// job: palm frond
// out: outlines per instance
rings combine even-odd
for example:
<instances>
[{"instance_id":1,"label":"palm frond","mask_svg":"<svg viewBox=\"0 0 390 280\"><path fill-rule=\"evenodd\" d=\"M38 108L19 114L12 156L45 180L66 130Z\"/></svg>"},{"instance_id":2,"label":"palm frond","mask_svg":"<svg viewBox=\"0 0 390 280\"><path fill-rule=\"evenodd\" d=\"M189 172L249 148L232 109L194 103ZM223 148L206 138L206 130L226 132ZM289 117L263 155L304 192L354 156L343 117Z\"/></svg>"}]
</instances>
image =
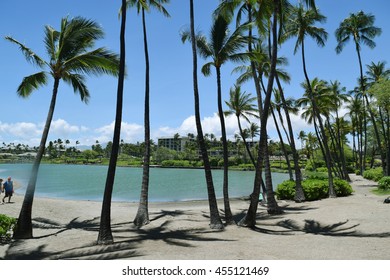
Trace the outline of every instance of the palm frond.
<instances>
[{"instance_id":1,"label":"palm frond","mask_svg":"<svg viewBox=\"0 0 390 280\"><path fill-rule=\"evenodd\" d=\"M103 74L108 74L113 76L117 76L119 72L119 58L117 54L111 52L104 48L100 48L80 55L72 58L64 63L64 70L79 73L98 75Z\"/></svg>"},{"instance_id":2,"label":"palm frond","mask_svg":"<svg viewBox=\"0 0 390 280\"><path fill-rule=\"evenodd\" d=\"M9 36L6 36L5 39L19 46L20 51L21 50L27 61L42 68L46 65L47 65L46 61L44 60L40 57L34 52L29 48L15 39Z\"/></svg>"},{"instance_id":3,"label":"palm frond","mask_svg":"<svg viewBox=\"0 0 390 280\"><path fill-rule=\"evenodd\" d=\"M25 98L29 96L32 92L42 86L47 84L48 76L47 72L43 71L42 71L23 78L23 79L17 90L17 94L21 97Z\"/></svg>"},{"instance_id":4,"label":"palm frond","mask_svg":"<svg viewBox=\"0 0 390 280\"><path fill-rule=\"evenodd\" d=\"M64 75L63 78L64 81L72 86L75 93L80 95L81 101L85 102L87 104L89 100L90 96L89 91L85 83L85 78L83 75L77 74L67 74L69 75Z\"/></svg>"}]
</instances>

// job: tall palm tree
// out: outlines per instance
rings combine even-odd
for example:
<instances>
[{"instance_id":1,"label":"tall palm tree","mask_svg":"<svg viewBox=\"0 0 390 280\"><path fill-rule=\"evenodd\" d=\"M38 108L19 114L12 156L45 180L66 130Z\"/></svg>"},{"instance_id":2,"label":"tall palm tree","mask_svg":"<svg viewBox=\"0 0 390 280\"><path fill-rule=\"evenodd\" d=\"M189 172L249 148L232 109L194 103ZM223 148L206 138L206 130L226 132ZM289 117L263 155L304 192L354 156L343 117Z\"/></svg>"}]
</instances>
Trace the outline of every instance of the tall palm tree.
<instances>
[{"instance_id":1,"label":"tall palm tree","mask_svg":"<svg viewBox=\"0 0 390 280\"><path fill-rule=\"evenodd\" d=\"M110 244L114 241L111 228L111 202L117 162L120 146L120 136L122 120L123 100L124 83L125 73L125 37L126 15L126 1L122 0L121 9L121 18L120 41L120 56L119 71L117 91L116 114L111 152L109 165L106 180L104 193L101 214L99 232L97 242L99 244Z\"/></svg>"},{"instance_id":2,"label":"tall palm tree","mask_svg":"<svg viewBox=\"0 0 390 280\"><path fill-rule=\"evenodd\" d=\"M149 110L150 88L150 73L149 56L147 34L145 11L148 11L152 7L163 13L164 16L171 17L163 5L164 4L169 3L169 0L127 0L126 3L127 8L136 6L138 13L142 13L143 34L145 59L145 91L144 114L144 134L145 150L143 162L143 171L141 192L139 206L134 222L137 227L140 227L149 223L148 206L149 173L151 148L150 141L150 117Z\"/></svg>"},{"instance_id":3,"label":"tall palm tree","mask_svg":"<svg viewBox=\"0 0 390 280\"><path fill-rule=\"evenodd\" d=\"M229 101L224 101L229 108L229 110L224 112L226 116L233 115L233 113L236 117L241 137L243 140L246 149L252 163L255 165L255 161L251 152L248 144L243 134L243 129L241 123L241 117L249 123L251 123L249 117L258 117L258 111L255 107L253 103L256 101L256 97L251 97L251 95L241 91L241 86L235 84L234 87L230 89L230 97Z\"/></svg>"},{"instance_id":4,"label":"tall palm tree","mask_svg":"<svg viewBox=\"0 0 390 280\"><path fill-rule=\"evenodd\" d=\"M27 97L35 90L42 86L47 84L50 76L54 79L54 82L50 106L36 158L34 162L23 203L14 233L14 238L18 239L27 238L32 238L32 222L31 218L33 201L38 173L41 160L44 154L45 146L54 112L59 85L61 80L73 87L74 92L79 94L83 102L88 102L90 95L87 87L85 83L85 74L99 75L103 74L118 75L118 56L112 52L104 48L92 49L96 40L103 38L104 33L99 24L93 21L80 17L71 18L66 17L61 20L61 28L59 32L50 26L45 26L45 33L44 42L49 59L47 62L26 46L13 38L6 36L7 40L17 45L25 56L28 61L43 69L48 68L50 71L42 71L23 78L22 82L18 87L17 92L20 97Z\"/></svg>"},{"instance_id":5,"label":"tall palm tree","mask_svg":"<svg viewBox=\"0 0 390 280\"><path fill-rule=\"evenodd\" d=\"M335 121L336 130L334 140L337 145L338 152L340 156L342 172L342 179L350 181L346 165L346 160L345 158L343 142L341 126L338 126L341 124L340 120L339 111L343 104L348 101L349 94L344 93L346 91L345 87L341 87L340 81L331 81L329 86L330 88L330 98L332 99L334 106L335 117L336 123ZM329 129L332 133L332 127L329 127Z\"/></svg>"},{"instance_id":6,"label":"tall palm tree","mask_svg":"<svg viewBox=\"0 0 390 280\"><path fill-rule=\"evenodd\" d=\"M197 130L197 134L199 145L201 151L204 167L207 188L209 205L210 217L210 227L213 229L222 229L223 225L219 214L215 192L209 159L202 127L200 113L200 103L199 98L198 79L197 72L198 68L197 57L196 38L194 24L195 19L194 14L194 9L193 0L190 0L190 30L189 34L182 34L182 40L184 43L189 35L192 46L193 70L194 103L195 113L195 118Z\"/></svg>"},{"instance_id":7,"label":"tall palm tree","mask_svg":"<svg viewBox=\"0 0 390 280\"><path fill-rule=\"evenodd\" d=\"M314 96L312 85L307 72L305 54L305 39L307 35L315 39L317 45L324 46L327 38L327 32L322 28L313 25L318 22L321 23L325 21L326 17L321 14L318 9L306 9L301 2L299 5L291 9L291 14L287 23L286 30L284 34L284 38L298 37L294 49L295 54L298 50L300 46L301 50L303 70L306 82L308 93L313 107L314 117L318 122L319 128L323 138L323 145L325 153L325 160L328 168L329 192L329 197L336 197L333 186L333 177L331 167L331 155L325 130L321 116L319 107Z\"/></svg>"},{"instance_id":8,"label":"tall palm tree","mask_svg":"<svg viewBox=\"0 0 390 280\"><path fill-rule=\"evenodd\" d=\"M357 53L360 73L360 87L365 104L364 105L369 113L374 129L376 138L378 145L380 142L380 137L375 118L366 93L366 87L363 71L361 55L361 44L367 45L369 48L373 49L376 45L373 39L381 34L381 29L375 26L374 27L375 16L371 14L367 14L360 10L358 13L351 13L349 17L343 20L335 31L335 35L338 42L336 49L337 54L341 53L345 46L352 38L355 44L355 49ZM383 154L382 149L380 149L381 156Z\"/></svg>"},{"instance_id":9,"label":"tall palm tree","mask_svg":"<svg viewBox=\"0 0 390 280\"><path fill-rule=\"evenodd\" d=\"M243 48L247 41L247 39L241 33L249 26L245 25L239 27L231 34L229 34L229 20L221 16L219 16L214 19L210 34L210 40L208 41L206 37L200 34L197 35L196 42L200 55L206 59L211 58L211 61L202 66L202 73L206 76L210 76L212 66L216 69L217 83L217 97L218 111L221 128L224 166L223 185L223 191L225 211L225 218L227 223L233 223L233 217L230 207L228 191L228 150L224 114L222 100L221 71L222 65L229 61L241 61L247 58L246 54L238 53L239 50ZM183 40L190 39L188 31L182 33Z\"/></svg>"},{"instance_id":10,"label":"tall palm tree","mask_svg":"<svg viewBox=\"0 0 390 280\"><path fill-rule=\"evenodd\" d=\"M385 144L383 146L381 155L382 167L385 175L390 173L390 165L389 160L386 159L388 153L388 148L390 144L390 139L388 139L387 134L388 134L385 127L386 125L386 113L380 105L377 110L379 115L379 122L381 129L380 129L383 141L377 145ZM370 88L369 92L371 93L371 87L382 80L388 80L390 77L390 69L386 69L385 65L386 63L382 61L377 63L371 62L371 65L366 65L368 69L366 72L368 85Z\"/></svg>"}]
</instances>

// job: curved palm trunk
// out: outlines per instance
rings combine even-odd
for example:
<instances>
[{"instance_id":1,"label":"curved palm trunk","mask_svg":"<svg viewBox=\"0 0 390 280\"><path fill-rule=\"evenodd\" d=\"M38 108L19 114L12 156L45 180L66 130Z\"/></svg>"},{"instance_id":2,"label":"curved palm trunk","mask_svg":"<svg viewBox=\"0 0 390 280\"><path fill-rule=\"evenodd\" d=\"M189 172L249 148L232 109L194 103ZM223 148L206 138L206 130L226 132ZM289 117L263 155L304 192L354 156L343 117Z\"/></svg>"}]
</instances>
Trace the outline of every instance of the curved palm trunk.
<instances>
[{"instance_id":1,"label":"curved palm trunk","mask_svg":"<svg viewBox=\"0 0 390 280\"><path fill-rule=\"evenodd\" d=\"M270 106L274 79L276 70L277 52L277 25L279 10L279 1L275 0L274 7L272 30L273 43L272 47L271 66L267 90L261 115L261 124L259 148L257 158L257 166L255 174L253 193L250 196L250 204L246 214L237 225L241 226L254 227L256 223L256 216L258 204L258 200L262 178L262 169L267 147L267 131L266 129ZM274 209L273 213L280 212L280 210L276 202L272 202L273 190L270 194L267 191L268 204L270 204L271 202ZM268 211L270 211L270 206L268 205ZM270 197L272 201L269 201Z\"/></svg>"},{"instance_id":2,"label":"curved palm trunk","mask_svg":"<svg viewBox=\"0 0 390 280\"><path fill-rule=\"evenodd\" d=\"M210 228L215 229L222 229L223 225L219 213L218 208L213 181L210 164L207 151L205 140L203 134L200 115L199 96L198 84L197 71L197 55L195 39L194 20L194 13L193 0L190 0L190 27L192 48L193 62L193 75L194 97L195 117L198 137L199 145L201 151L204 167L207 189L209 205L210 217Z\"/></svg>"},{"instance_id":3,"label":"curved palm trunk","mask_svg":"<svg viewBox=\"0 0 390 280\"><path fill-rule=\"evenodd\" d=\"M125 69L125 36L126 14L126 1L122 0L121 28L120 37L120 60L118 82L117 94L116 115L112 147L110 160L106 180L101 213L99 232L97 242L99 244L110 244L114 242L111 227L111 206L112 194L115 176L116 166L119 151L121 126L122 118L123 96Z\"/></svg>"},{"instance_id":4,"label":"curved palm trunk","mask_svg":"<svg viewBox=\"0 0 390 280\"><path fill-rule=\"evenodd\" d=\"M149 223L150 223L148 212L148 192L149 186L150 152L150 125L149 102L150 89L149 66L149 59L146 28L145 11L142 7L142 16L144 39L145 65L146 65L145 76L145 91L144 114L144 122L145 130L144 132L145 150L143 166L143 172L141 192L140 200L138 210L136 216L134 220L134 224L138 227L140 227Z\"/></svg>"},{"instance_id":5,"label":"curved palm trunk","mask_svg":"<svg viewBox=\"0 0 390 280\"><path fill-rule=\"evenodd\" d=\"M256 164L251 151L250 150L249 146L243 134L243 132L239 116L237 114L236 116L240 133L241 137L243 140L245 147L250 159L252 164L256 167ZM253 144L253 139L252 142Z\"/></svg>"},{"instance_id":6,"label":"curved palm trunk","mask_svg":"<svg viewBox=\"0 0 390 280\"><path fill-rule=\"evenodd\" d=\"M302 182L302 174L299 162L299 156L296 148L293 129L292 126L291 119L286 105L286 101L284 96L284 92L282 87L278 76L276 72L276 81L280 92L280 96L282 101L282 105L285 113L288 129L290 137L289 136L290 142L290 146L292 150L294 164L295 178L295 188L296 194L295 192L294 200L297 202L302 202L306 199L303 191Z\"/></svg>"},{"instance_id":7,"label":"curved palm trunk","mask_svg":"<svg viewBox=\"0 0 390 280\"><path fill-rule=\"evenodd\" d=\"M289 176L290 180L293 181L294 179L292 172L290 160L284 144L283 138L280 130L279 125L276 118L273 108L271 108L271 112L274 122L277 132L280 142L282 151L285 157L288 168Z\"/></svg>"},{"instance_id":8,"label":"curved palm trunk","mask_svg":"<svg viewBox=\"0 0 390 280\"><path fill-rule=\"evenodd\" d=\"M28 239L33 237L32 220L32 209L36 185L40 164L45 151L45 147L49 132L55 108L58 89L60 79L55 77L52 96L50 105L46 121L42 135L40 145L34 162L23 202L16 226L15 227L13 237L15 239Z\"/></svg>"},{"instance_id":9,"label":"curved palm trunk","mask_svg":"<svg viewBox=\"0 0 390 280\"><path fill-rule=\"evenodd\" d=\"M223 175L223 195L224 201L225 219L227 224L233 223L233 216L231 211L229 199L228 180L228 169L229 165L228 158L229 158L227 141L226 136L226 130L225 123L224 114L222 106L222 96L221 81L221 77L220 68L216 67L217 76L218 104L218 110L221 128L222 139L223 153L224 166Z\"/></svg>"},{"instance_id":10,"label":"curved palm trunk","mask_svg":"<svg viewBox=\"0 0 390 280\"><path fill-rule=\"evenodd\" d=\"M332 170L331 157L330 150L328 145L328 141L323 124L322 119L319 112L319 107L318 109L317 103L314 97L309 78L307 73L305 61L305 52L304 43L302 40L302 56L303 68L305 77L308 87L311 101L313 105L314 113L315 116L318 120L320 130L322 135L324 148L325 152L325 159L328 171L329 194L329 197L336 197L336 195L333 184L333 177Z\"/></svg>"}]
</instances>

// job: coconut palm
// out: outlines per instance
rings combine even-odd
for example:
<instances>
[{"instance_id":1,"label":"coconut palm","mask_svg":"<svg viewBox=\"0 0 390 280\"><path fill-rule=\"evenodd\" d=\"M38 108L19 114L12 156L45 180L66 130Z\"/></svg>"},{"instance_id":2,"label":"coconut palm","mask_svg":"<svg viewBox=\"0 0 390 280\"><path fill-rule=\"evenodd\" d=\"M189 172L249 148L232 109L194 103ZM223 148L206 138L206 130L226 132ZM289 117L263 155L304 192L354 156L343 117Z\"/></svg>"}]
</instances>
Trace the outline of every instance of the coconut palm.
<instances>
[{"instance_id":1,"label":"coconut palm","mask_svg":"<svg viewBox=\"0 0 390 280\"><path fill-rule=\"evenodd\" d=\"M364 83L365 79L363 73L363 69L361 55L361 49L362 43L372 49L376 46L376 43L372 40L381 34L381 29L374 26L375 16L371 14L367 14L360 10L358 13L351 13L349 17L343 20L335 31L335 35L338 42L336 49L336 53L341 53L345 46L352 38L355 45L355 49L357 53L360 73L360 87L365 104L364 105L370 116L374 129L377 142L379 146L381 155L383 156L382 150L380 147L380 137L373 111L366 93L366 83ZM365 163L364 160L362 169Z\"/></svg>"},{"instance_id":2,"label":"coconut palm","mask_svg":"<svg viewBox=\"0 0 390 280\"><path fill-rule=\"evenodd\" d=\"M210 227L213 229L222 229L223 225L219 214L211 170L209 159L202 127L201 122L200 111L200 107L197 71L197 57L196 38L194 24L195 19L194 16L194 9L193 0L190 0L190 31L182 34L182 41L185 42L188 38L189 35L192 46L193 70L194 103L195 111L195 118L197 130L197 134L199 145L201 151L204 167L207 188L209 205L210 217Z\"/></svg>"},{"instance_id":3,"label":"coconut palm","mask_svg":"<svg viewBox=\"0 0 390 280\"><path fill-rule=\"evenodd\" d=\"M230 89L230 97L229 101L225 101L226 105L228 106L230 110L224 112L226 116L232 115L234 114L236 116L240 134L243 140L246 149L252 163L255 165L255 162L249 146L243 134L243 130L240 119L242 118L249 123L251 123L249 118L252 117L258 118L258 111L255 107L253 103L256 101L256 97L251 97L251 95L241 91L241 86L237 85L233 85L235 86Z\"/></svg>"},{"instance_id":4,"label":"coconut palm","mask_svg":"<svg viewBox=\"0 0 390 280\"><path fill-rule=\"evenodd\" d=\"M120 146L120 135L122 120L123 98L125 71L125 37L126 15L126 1L122 0L121 9L120 50L120 59L117 92L116 111L116 115L114 127L113 142L112 140L110 159L107 174L103 199L100 222L99 232L97 242L99 244L110 244L114 241L111 228L111 202L117 162Z\"/></svg>"},{"instance_id":5,"label":"coconut palm","mask_svg":"<svg viewBox=\"0 0 390 280\"><path fill-rule=\"evenodd\" d=\"M335 119L335 125L336 129L335 130L333 139L336 144L337 152L339 153L339 157L341 165L341 174L343 179L350 181L346 165L346 161L344 151L343 141L341 128L339 125L341 124L340 120L339 111L344 103L348 101L349 94L344 93L346 92L345 87L341 87L340 81L331 81L329 85L331 98L334 105ZM330 125L328 130L332 133L334 130Z\"/></svg>"},{"instance_id":6,"label":"coconut palm","mask_svg":"<svg viewBox=\"0 0 390 280\"><path fill-rule=\"evenodd\" d=\"M386 154L390 153L388 148L390 144L390 140L387 136L387 131L385 127L386 125L386 112L382 106L378 106L377 110L379 117L378 121L381 128L379 130L381 134L382 141L378 145L385 144L382 147L381 157L382 165L385 174L383 175L389 174L390 170L390 164L388 164L389 160L386 159ZM390 69L386 69L385 65L386 63L382 61L377 63L371 62L371 64L365 66L369 69L366 71L368 86L370 87L369 92L371 96L371 90L372 86L384 80L388 80L390 77Z\"/></svg>"},{"instance_id":7,"label":"coconut palm","mask_svg":"<svg viewBox=\"0 0 390 280\"><path fill-rule=\"evenodd\" d=\"M318 140L324 156L328 171L329 197L336 197L333 184L332 161L331 155L328 142L328 137L326 133L324 124L323 123L323 115L327 118L329 114L331 109L332 101L329 94L329 88L326 82L315 77L310 83L304 82L301 84L305 91L303 97L297 100L297 104L305 108L305 110L302 114L302 117L306 119L310 123L314 123L315 130L318 138Z\"/></svg>"},{"instance_id":8,"label":"coconut palm","mask_svg":"<svg viewBox=\"0 0 390 280\"><path fill-rule=\"evenodd\" d=\"M233 223L233 218L230 207L228 191L228 150L226 134L225 122L222 104L221 68L227 61L241 61L247 58L246 54L239 53L246 43L246 38L242 35L243 31L249 26L246 25L238 27L231 35L229 31L229 22L226 18L219 16L214 19L210 34L210 41L205 36L198 34L195 40L200 54L205 59L211 58L211 61L202 66L202 72L205 76L209 76L211 73L211 67L214 67L216 71L217 81L217 97L218 111L221 128L224 166L223 185L223 189L225 212L225 218L227 223ZM187 30L181 34L183 40L191 39Z\"/></svg>"},{"instance_id":9,"label":"coconut palm","mask_svg":"<svg viewBox=\"0 0 390 280\"><path fill-rule=\"evenodd\" d=\"M323 145L325 156L325 160L328 168L329 192L329 197L336 197L333 187L333 177L331 167L331 156L327 137L321 116L320 109L314 96L312 85L307 73L305 53L305 39L307 35L315 39L317 45L324 46L327 38L327 32L322 28L313 25L318 22L321 23L325 21L326 17L321 14L318 9L307 9L300 3L299 5L291 9L291 14L287 23L284 38L297 37L294 52L295 53L301 48L303 70L306 82L306 86L309 94L310 102L313 107L313 117L317 120L319 129L323 139Z\"/></svg>"},{"instance_id":10,"label":"coconut palm","mask_svg":"<svg viewBox=\"0 0 390 280\"><path fill-rule=\"evenodd\" d=\"M27 60L42 69L43 71L33 74L24 78L17 90L19 96L25 98L29 96L35 90L42 86L47 84L50 76L54 79L54 82L50 106L37 155L33 165L22 207L19 216L17 225L14 232L14 238L32 238L32 223L31 218L33 201L38 173L41 160L43 156L48 135L55 108L59 85L61 80L73 87L74 92L79 94L83 102L88 102L90 95L87 87L85 83L86 74L100 75L103 74L118 75L118 56L112 52L104 48L93 49L96 40L103 38L104 33L99 24L91 20L80 17L70 18L66 17L61 20L61 28L59 32L50 26L45 26L45 33L44 42L47 53L49 57L47 61L39 56L29 48L12 37L6 37L7 40L17 45L25 56ZM45 71L46 67L50 71Z\"/></svg>"},{"instance_id":11,"label":"coconut palm","mask_svg":"<svg viewBox=\"0 0 390 280\"><path fill-rule=\"evenodd\" d=\"M151 148L150 141L150 117L149 110L150 88L150 81L149 74L150 70L149 61L149 55L147 35L146 18L145 12L148 11L152 7L163 13L166 17L170 16L168 12L164 7L163 4L169 3L169 0L126 0L126 7L128 8L136 6L138 12L142 14L143 37L144 41L145 65L145 90L144 113L144 136L145 150L143 160L143 171L141 192L139 206L134 222L137 227L140 227L149 223L148 206L149 173Z\"/></svg>"}]
</instances>

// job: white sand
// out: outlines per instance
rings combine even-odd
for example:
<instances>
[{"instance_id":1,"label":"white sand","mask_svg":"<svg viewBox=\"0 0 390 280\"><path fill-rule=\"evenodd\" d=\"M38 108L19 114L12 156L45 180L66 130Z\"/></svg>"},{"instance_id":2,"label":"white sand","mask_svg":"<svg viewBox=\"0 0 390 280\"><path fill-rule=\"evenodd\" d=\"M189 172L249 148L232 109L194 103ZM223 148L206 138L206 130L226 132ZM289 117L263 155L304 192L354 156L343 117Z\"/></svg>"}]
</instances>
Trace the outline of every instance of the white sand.
<instances>
[{"instance_id":1,"label":"white sand","mask_svg":"<svg viewBox=\"0 0 390 280\"><path fill-rule=\"evenodd\" d=\"M274 216L268 215L264 207L259 207L257 225L256 229L243 228L234 225L226 227L224 231L212 231L208 225L208 201L198 201L167 203L150 203L149 208L151 223L138 230L131 224L138 207L137 203L112 203L112 226L115 244L107 246L96 245L101 207L101 202L59 200L55 199L35 198L33 209L34 239L14 241L10 244L0 246L0 259L178 259L215 260L230 259L306 260L317 259L339 259L350 260L363 259L390 260L390 205L382 203L385 198L369 193L375 184L358 176L352 176L354 192L353 196L297 204L293 202L279 201L279 205L285 209L285 214ZM18 195L12 198L13 203L0 205L0 213L15 217L19 214L23 197ZM246 211L249 202L243 199L234 199L231 203L232 211L238 221ZM224 205L220 202L221 214Z\"/></svg>"}]
</instances>

